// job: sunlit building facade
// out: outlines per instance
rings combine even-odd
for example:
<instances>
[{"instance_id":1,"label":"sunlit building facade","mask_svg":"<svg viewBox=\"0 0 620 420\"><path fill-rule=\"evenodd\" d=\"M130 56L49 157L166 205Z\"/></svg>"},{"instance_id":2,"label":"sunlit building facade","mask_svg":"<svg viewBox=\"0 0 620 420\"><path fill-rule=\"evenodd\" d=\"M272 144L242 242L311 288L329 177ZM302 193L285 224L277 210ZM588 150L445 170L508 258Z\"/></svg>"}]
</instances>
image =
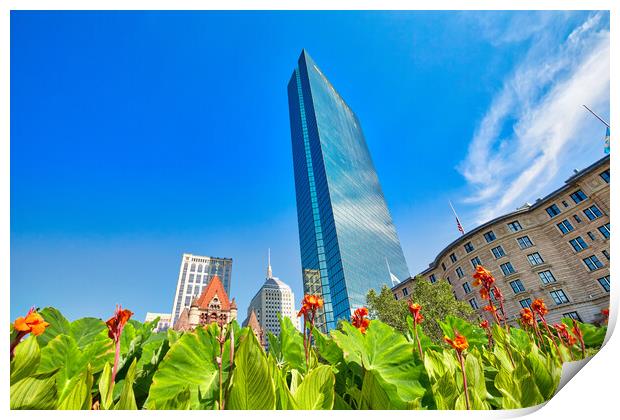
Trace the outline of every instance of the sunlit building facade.
<instances>
[{"instance_id":1,"label":"sunlit building facade","mask_svg":"<svg viewBox=\"0 0 620 420\"><path fill-rule=\"evenodd\" d=\"M335 328L338 319L349 319L352 310L366 304L366 294L371 289L379 289L383 285L392 286L394 279L405 280L409 275L403 252L391 217L358 119L306 52L302 52L288 85L288 95L303 281L305 293L319 291L325 301L324 310L319 316L318 323L323 330Z\"/></svg>"}]
</instances>

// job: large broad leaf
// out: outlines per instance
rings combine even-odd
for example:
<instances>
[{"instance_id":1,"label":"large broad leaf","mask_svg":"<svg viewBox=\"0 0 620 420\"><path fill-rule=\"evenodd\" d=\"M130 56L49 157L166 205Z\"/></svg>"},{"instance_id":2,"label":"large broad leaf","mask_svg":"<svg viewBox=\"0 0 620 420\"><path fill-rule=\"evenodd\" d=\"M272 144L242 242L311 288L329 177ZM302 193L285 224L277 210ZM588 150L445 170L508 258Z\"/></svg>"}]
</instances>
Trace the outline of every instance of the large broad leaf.
<instances>
[{"instance_id":1,"label":"large broad leaf","mask_svg":"<svg viewBox=\"0 0 620 420\"><path fill-rule=\"evenodd\" d=\"M458 331L462 335L466 337L470 347L484 348L488 341L487 335L483 329L459 317L448 315L444 321L437 320L437 322L446 336L450 337L454 337L454 331Z\"/></svg>"},{"instance_id":2,"label":"large broad leaf","mask_svg":"<svg viewBox=\"0 0 620 420\"><path fill-rule=\"evenodd\" d=\"M136 410L137 408L133 388L133 384L135 379L136 371L136 365L137 361L134 359L130 366L126 375L124 381L119 400L114 407L117 410Z\"/></svg>"},{"instance_id":3,"label":"large broad leaf","mask_svg":"<svg viewBox=\"0 0 620 420\"><path fill-rule=\"evenodd\" d=\"M103 369L98 383L98 387L100 398L100 409L108 410L112 407L113 401L113 395L112 372L112 368L109 363L106 363Z\"/></svg>"},{"instance_id":4,"label":"large broad leaf","mask_svg":"<svg viewBox=\"0 0 620 420\"><path fill-rule=\"evenodd\" d=\"M112 342L107 336L107 326L102 320L95 318L82 318L72 322L70 325L70 334L74 339L79 348L83 348L89 345L94 341L99 341L105 338L108 342Z\"/></svg>"},{"instance_id":5,"label":"large broad leaf","mask_svg":"<svg viewBox=\"0 0 620 420\"><path fill-rule=\"evenodd\" d=\"M436 408L444 410L445 409L454 409L458 397L462 392L462 383L457 382L457 373L460 367L453 354L445 350L441 352L430 350L424 352L424 363L426 372L428 376Z\"/></svg>"},{"instance_id":6,"label":"large broad leaf","mask_svg":"<svg viewBox=\"0 0 620 420\"><path fill-rule=\"evenodd\" d=\"M46 346L52 339L61 334L71 335L71 326L69 322L56 308L51 307L47 307L38 312L50 325L46 329L43 334L37 337L40 347Z\"/></svg>"},{"instance_id":7,"label":"large broad leaf","mask_svg":"<svg viewBox=\"0 0 620 420\"><path fill-rule=\"evenodd\" d=\"M330 367L326 365L321 365L308 373L296 391L294 395L295 400L299 409L308 410L328 410L332 409L334 402L334 393L335 377Z\"/></svg>"},{"instance_id":8,"label":"large broad leaf","mask_svg":"<svg viewBox=\"0 0 620 420\"><path fill-rule=\"evenodd\" d=\"M41 355L41 361L38 369L38 373L46 373L58 371L56 384L60 401L64 400L71 388L71 379L75 377L86 369L89 359L79 349L73 338L69 335L61 334L52 339L42 350Z\"/></svg>"},{"instance_id":9,"label":"large broad leaf","mask_svg":"<svg viewBox=\"0 0 620 420\"><path fill-rule=\"evenodd\" d=\"M33 374L38 368L40 360L40 349L36 337L31 335L31 336L19 343L14 350L14 357L10 363L10 381L11 385Z\"/></svg>"},{"instance_id":10,"label":"large broad leaf","mask_svg":"<svg viewBox=\"0 0 620 420\"><path fill-rule=\"evenodd\" d=\"M10 390L10 409L44 410L55 409L57 404L57 392L55 384L56 377L55 372L27 377L11 385Z\"/></svg>"},{"instance_id":11,"label":"large broad leaf","mask_svg":"<svg viewBox=\"0 0 620 420\"><path fill-rule=\"evenodd\" d=\"M87 368L79 374L71 379L67 387L67 391L61 397L57 408L64 410L83 410L90 409L92 402L91 390L93 383L93 376L89 369Z\"/></svg>"},{"instance_id":12,"label":"large broad leaf","mask_svg":"<svg viewBox=\"0 0 620 420\"><path fill-rule=\"evenodd\" d=\"M266 357L254 334L247 329L240 338L241 342L234 358L234 367L230 392L226 404L226 409L247 410L260 410L265 409L270 410L275 408L275 389L273 381L270 375Z\"/></svg>"},{"instance_id":13,"label":"large broad leaf","mask_svg":"<svg viewBox=\"0 0 620 420\"><path fill-rule=\"evenodd\" d=\"M269 375L273 379L276 398L276 410L292 410L297 408L294 398L286 382L285 375L286 377L286 372L281 370L278 366L275 358L271 352L268 356ZM297 372L295 369L293 372Z\"/></svg>"},{"instance_id":14,"label":"large broad leaf","mask_svg":"<svg viewBox=\"0 0 620 420\"><path fill-rule=\"evenodd\" d=\"M465 356L465 370L468 383L468 388L470 399L470 405L471 409L481 410L482 409L490 409L490 405L486 402L487 396L487 391L485 382L484 371L479 359L479 356L475 350Z\"/></svg>"},{"instance_id":15,"label":"large broad leaf","mask_svg":"<svg viewBox=\"0 0 620 420\"><path fill-rule=\"evenodd\" d=\"M219 371L216 359L219 355L219 344L217 340L217 326L212 324L215 328L198 328L192 332L186 332L173 344L161 362L153 377L145 407L151 409L174 405L174 401L168 402L168 400L178 400L180 391L187 387L190 393L189 404L191 409L214 408L219 388ZM223 359L225 363L229 358L229 345L225 345L225 350ZM184 395L179 399L184 400Z\"/></svg>"},{"instance_id":16,"label":"large broad leaf","mask_svg":"<svg viewBox=\"0 0 620 420\"><path fill-rule=\"evenodd\" d=\"M159 365L169 350L169 345L165 335L163 334L153 336L143 345L141 357L137 361L136 372L137 370L134 386L137 407L142 407L148 396L149 390L152 383L153 377Z\"/></svg>"},{"instance_id":17,"label":"large broad leaf","mask_svg":"<svg viewBox=\"0 0 620 420\"><path fill-rule=\"evenodd\" d=\"M343 352L344 359L349 363L358 364L366 371L373 371L373 379L389 397L393 407L403 409L419 404L425 393L425 389L420 382L424 368L421 363L416 363L413 355L414 347L402 334L378 320L372 320L365 335L347 322L342 323L342 331L332 330L331 334L334 340Z\"/></svg>"},{"instance_id":18,"label":"large broad leaf","mask_svg":"<svg viewBox=\"0 0 620 420\"><path fill-rule=\"evenodd\" d=\"M280 325L280 332L279 339L281 346L281 352L284 359L292 369L296 369L302 372L306 372L306 363L304 353L303 336L295 327L289 317L282 317L278 314Z\"/></svg>"},{"instance_id":19,"label":"large broad leaf","mask_svg":"<svg viewBox=\"0 0 620 420\"><path fill-rule=\"evenodd\" d=\"M316 348L320 357L326 361L333 366L337 364L343 360L343 352L333 340L331 340L316 328L313 328L312 335L314 339Z\"/></svg>"}]
</instances>

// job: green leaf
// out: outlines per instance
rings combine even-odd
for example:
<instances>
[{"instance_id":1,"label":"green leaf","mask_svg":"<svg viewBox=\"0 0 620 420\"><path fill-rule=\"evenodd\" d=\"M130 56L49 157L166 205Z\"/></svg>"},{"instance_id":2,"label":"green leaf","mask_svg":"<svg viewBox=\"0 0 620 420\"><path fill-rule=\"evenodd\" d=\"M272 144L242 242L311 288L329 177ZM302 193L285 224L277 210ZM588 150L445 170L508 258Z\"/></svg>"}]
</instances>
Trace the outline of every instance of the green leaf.
<instances>
[{"instance_id":1,"label":"green leaf","mask_svg":"<svg viewBox=\"0 0 620 420\"><path fill-rule=\"evenodd\" d=\"M198 328L191 332L185 332L171 347L161 362L153 377L145 407L149 409L172 404L166 401L177 399L179 391L187 387L190 391L189 404L191 409L213 408L217 397L219 386L219 371L216 361L219 351L219 344L217 340L217 333L212 329ZM225 345L224 362L229 359L229 345Z\"/></svg>"},{"instance_id":2,"label":"green leaf","mask_svg":"<svg viewBox=\"0 0 620 420\"><path fill-rule=\"evenodd\" d=\"M98 341L105 338L108 342L112 342L107 336L107 326L102 320L95 318L82 318L72 322L70 325L70 334L74 339L77 345L80 349L89 345L94 341Z\"/></svg>"},{"instance_id":3,"label":"green leaf","mask_svg":"<svg viewBox=\"0 0 620 420\"><path fill-rule=\"evenodd\" d=\"M38 312L50 325L46 329L43 334L37 337L38 343L41 348L45 347L52 339L61 334L71 335L71 334L69 321L55 308L51 307L47 307Z\"/></svg>"},{"instance_id":4,"label":"green leaf","mask_svg":"<svg viewBox=\"0 0 620 420\"><path fill-rule=\"evenodd\" d=\"M100 408L106 410L111 409L113 402L113 394L112 373L112 368L110 364L106 363L100 376L98 387L99 392L100 396Z\"/></svg>"},{"instance_id":5,"label":"green leaf","mask_svg":"<svg viewBox=\"0 0 620 420\"><path fill-rule=\"evenodd\" d=\"M306 372L306 365L304 353L303 336L295 327L289 317L282 317L279 313L278 316L280 323L280 332L279 339L281 346L281 351L283 359L288 363L290 367L298 370L301 372Z\"/></svg>"},{"instance_id":6,"label":"green leaf","mask_svg":"<svg viewBox=\"0 0 620 420\"><path fill-rule=\"evenodd\" d=\"M378 320L372 320L365 335L346 321L342 323L342 331L332 330L331 334L333 339L343 352L343 357L348 363L357 364L367 371L372 371L374 375L369 381L369 387L381 386L383 392L389 397L391 406L402 409L418 404L425 393L425 389L421 384L424 368L422 364L416 364L413 354L414 346L402 334Z\"/></svg>"},{"instance_id":7,"label":"green leaf","mask_svg":"<svg viewBox=\"0 0 620 420\"><path fill-rule=\"evenodd\" d=\"M445 336L454 338L454 330L458 331L461 335L465 336L469 344L470 348L473 347L483 348L488 342L487 335L483 329L459 317L448 315L444 321L437 320L437 322L440 326Z\"/></svg>"},{"instance_id":8,"label":"green leaf","mask_svg":"<svg viewBox=\"0 0 620 420\"><path fill-rule=\"evenodd\" d=\"M474 352L471 352L465 356L465 370L468 383L468 388L470 399L470 405L471 409L481 410L482 409L490 409L489 404L485 401L487 396L487 391L485 383L484 370L478 358Z\"/></svg>"},{"instance_id":9,"label":"green leaf","mask_svg":"<svg viewBox=\"0 0 620 420\"><path fill-rule=\"evenodd\" d=\"M273 381L269 374L269 370L266 357L260 345L251 331L246 330L240 338L241 343L238 350L235 355L232 382L228 399L226 405L226 409L247 410L260 410L265 409L270 410L275 408L275 390Z\"/></svg>"},{"instance_id":10,"label":"green leaf","mask_svg":"<svg viewBox=\"0 0 620 420\"><path fill-rule=\"evenodd\" d=\"M603 344L606 334L607 330L607 326L597 327L591 324L586 324L578 321L574 321L578 324L580 330L581 330L585 346L588 347L599 348ZM573 318L563 318L562 321L568 328L570 331L573 327Z\"/></svg>"},{"instance_id":11,"label":"green leaf","mask_svg":"<svg viewBox=\"0 0 620 420\"><path fill-rule=\"evenodd\" d=\"M335 365L342 361L343 361L343 352L334 341L329 339L329 338L316 328L313 328L312 335L314 339L316 348L319 355L331 365Z\"/></svg>"},{"instance_id":12,"label":"green leaf","mask_svg":"<svg viewBox=\"0 0 620 420\"><path fill-rule=\"evenodd\" d=\"M119 401L116 404L114 408L116 410L136 410L137 408L133 388L133 384L135 380L136 369L136 365L137 361L134 359L129 368L125 377Z\"/></svg>"},{"instance_id":13,"label":"green leaf","mask_svg":"<svg viewBox=\"0 0 620 420\"><path fill-rule=\"evenodd\" d=\"M38 368L40 360L40 351L38 343L35 336L31 335L16 346L14 352L14 357L10 363L10 381L11 385L33 374Z\"/></svg>"},{"instance_id":14,"label":"green leaf","mask_svg":"<svg viewBox=\"0 0 620 420\"><path fill-rule=\"evenodd\" d=\"M190 409L190 401L191 395L189 387L185 387L185 388L172 398L167 400L154 402L152 404L151 409L162 410L186 410Z\"/></svg>"},{"instance_id":15,"label":"green leaf","mask_svg":"<svg viewBox=\"0 0 620 420\"><path fill-rule=\"evenodd\" d=\"M11 385L10 390L10 409L15 410L19 409L36 410L48 410L56 408L57 400L57 392L55 384L55 372L32 376L27 377Z\"/></svg>"},{"instance_id":16,"label":"green leaf","mask_svg":"<svg viewBox=\"0 0 620 420\"><path fill-rule=\"evenodd\" d=\"M46 373L58 371L56 384L60 401L64 400L71 389L71 379L79 374L87 368L88 360L79 349L75 341L71 336L64 334L60 334L50 341L41 351L41 359L37 373Z\"/></svg>"},{"instance_id":17,"label":"green leaf","mask_svg":"<svg viewBox=\"0 0 620 420\"><path fill-rule=\"evenodd\" d=\"M294 395L295 400L299 409L308 410L328 410L332 409L334 402L334 392L335 378L330 366L325 365L321 365L308 373L296 391Z\"/></svg>"},{"instance_id":18,"label":"green leaf","mask_svg":"<svg viewBox=\"0 0 620 420\"><path fill-rule=\"evenodd\" d=\"M136 368L137 372L134 387L135 396L138 407L142 407L148 396L149 390L152 383L153 377L162 360L169 350L168 342L165 334L157 335L157 339L153 336L143 345L141 357L137 360L137 364Z\"/></svg>"},{"instance_id":19,"label":"green leaf","mask_svg":"<svg viewBox=\"0 0 620 420\"><path fill-rule=\"evenodd\" d=\"M91 390L93 383L93 375L87 367L85 370L71 379L67 387L65 394L61 396L59 404L57 408L64 410L85 410L91 408L92 402Z\"/></svg>"}]
</instances>

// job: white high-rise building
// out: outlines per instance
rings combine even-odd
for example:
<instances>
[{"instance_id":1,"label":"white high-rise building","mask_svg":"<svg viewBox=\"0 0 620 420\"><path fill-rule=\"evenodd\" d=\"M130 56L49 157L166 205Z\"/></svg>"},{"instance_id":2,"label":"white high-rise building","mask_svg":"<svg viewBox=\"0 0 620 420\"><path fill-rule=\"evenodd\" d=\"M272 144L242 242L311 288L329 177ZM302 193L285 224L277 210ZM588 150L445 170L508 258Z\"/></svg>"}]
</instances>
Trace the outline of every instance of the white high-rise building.
<instances>
[{"instance_id":1,"label":"white high-rise building","mask_svg":"<svg viewBox=\"0 0 620 420\"><path fill-rule=\"evenodd\" d=\"M232 267L232 258L225 258L202 256L184 253L182 257L172 311L171 310L172 317L170 325L174 325L179 316L184 309L190 307L192 299L200 295L205 287L209 284L212 278L217 274L224 287L226 292L230 297L230 290Z\"/></svg>"},{"instance_id":2,"label":"white high-rise building","mask_svg":"<svg viewBox=\"0 0 620 420\"><path fill-rule=\"evenodd\" d=\"M273 276L269 254L266 280L260 289L251 301L247 313L247 318L244 324L247 324L253 310L265 335L265 342L267 338L267 330L277 336L280 331L280 326L277 314L279 313L284 317L290 318L293 324L298 328L298 321L296 316L295 307L294 295L290 287L278 278Z\"/></svg>"}]
</instances>

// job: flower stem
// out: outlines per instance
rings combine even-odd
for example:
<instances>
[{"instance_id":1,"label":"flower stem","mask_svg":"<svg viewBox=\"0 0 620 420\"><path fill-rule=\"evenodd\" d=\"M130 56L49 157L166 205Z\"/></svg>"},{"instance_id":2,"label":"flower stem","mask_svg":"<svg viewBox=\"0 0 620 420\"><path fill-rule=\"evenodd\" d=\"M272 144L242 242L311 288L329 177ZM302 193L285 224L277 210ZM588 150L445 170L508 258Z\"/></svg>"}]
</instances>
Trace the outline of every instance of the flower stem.
<instances>
[{"instance_id":1,"label":"flower stem","mask_svg":"<svg viewBox=\"0 0 620 420\"><path fill-rule=\"evenodd\" d=\"M466 409L470 411L470 405L468 389L466 373L464 363L464 358L462 354L457 352L457 355L460 363L462 374L464 390L465 397L466 403Z\"/></svg>"}]
</instances>

